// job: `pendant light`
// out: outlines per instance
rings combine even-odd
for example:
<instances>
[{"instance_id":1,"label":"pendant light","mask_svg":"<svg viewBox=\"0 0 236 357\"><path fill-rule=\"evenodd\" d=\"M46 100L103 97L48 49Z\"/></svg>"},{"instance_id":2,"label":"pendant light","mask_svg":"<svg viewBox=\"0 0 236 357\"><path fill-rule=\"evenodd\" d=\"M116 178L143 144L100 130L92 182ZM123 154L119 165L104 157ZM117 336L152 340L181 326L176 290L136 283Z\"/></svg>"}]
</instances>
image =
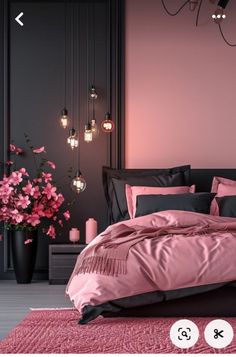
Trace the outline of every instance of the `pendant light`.
<instances>
[{"instance_id":1,"label":"pendant light","mask_svg":"<svg viewBox=\"0 0 236 357\"><path fill-rule=\"evenodd\" d=\"M94 100L98 98L98 95L94 86L92 86L90 90L90 97ZM95 84L95 79L94 82Z\"/></svg>"},{"instance_id":2,"label":"pendant light","mask_svg":"<svg viewBox=\"0 0 236 357\"><path fill-rule=\"evenodd\" d=\"M74 4L72 4L72 10L71 29L71 98L72 118L72 127L69 132L69 135L67 139L67 142L70 146L72 150L73 150L79 146L79 142L78 137L76 131L74 127L74 120L75 112L74 108L75 104L75 83L74 76L75 78L74 68L75 70L74 61L75 63L74 54L74 23L75 25L74 16Z\"/></svg>"},{"instance_id":3,"label":"pendant light","mask_svg":"<svg viewBox=\"0 0 236 357\"><path fill-rule=\"evenodd\" d=\"M80 90L80 53L78 56L78 49L80 49L80 33L79 28L80 20L79 22L80 16L80 11L79 13L80 4L79 2L77 6L78 12L78 20L76 23L76 40L75 57L76 69L75 73L76 83L76 96L77 100L76 113L78 120L78 126L79 128L80 108L80 98L79 94ZM84 191L86 187L86 182L81 173L80 168L80 147L78 150L78 169L76 173L71 182L71 189L78 194Z\"/></svg>"},{"instance_id":4,"label":"pendant light","mask_svg":"<svg viewBox=\"0 0 236 357\"><path fill-rule=\"evenodd\" d=\"M86 187L86 182L84 178L83 179L82 175L80 171L78 171L75 176L72 180L71 186L72 190L76 192L76 193L80 193L84 191Z\"/></svg>"},{"instance_id":5,"label":"pendant light","mask_svg":"<svg viewBox=\"0 0 236 357\"><path fill-rule=\"evenodd\" d=\"M114 122L111 117L111 56L110 51L111 37L110 30L111 32L110 13L110 0L108 2L107 27L108 25L107 32L107 107L108 109L104 119L101 124L102 131L106 133L110 133L115 129L115 125Z\"/></svg>"},{"instance_id":6,"label":"pendant light","mask_svg":"<svg viewBox=\"0 0 236 357\"><path fill-rule=\"evenodd\" d=\"M90 96L92 100L92 116L91 125L92 135L93 139L97 138L99 134L99 129L96 121L95 110L95 100L96 100L98 96L96 90L94 86L92 86L90 92Z\"/></svg>"},{"instance_id":7,"label":"pendant light","mask_svg":"<svg viewBox=\"0 0 236 357\"><path fill-rule=\"evenodd\" d=\"M88 122L85 126L84 133L84 141L88 143L92 142L93 138L92 131L92 127L91 123Z\"/></svg>"},{"instance_id":8,"label":"pendant light","mask_svg":"<svg viewBox=\"0 0 236 357\"><path fill-rule=\"evenodd\" d=\"M99 133L99 129L96 121L95 108L95 102L98 97L98 95L94 83L95 85L96 77L95 73L96 67L96 55L95 36L95 2L93 2L92 12L92 16L93 42L93 84L90 90L90 97L92 101L92 118L91 123L92 135L93 139L96 139L98 137Z\"/></svg>"},{"instance_id":9,"label":"pendant light","mask_svg":"<svg viewBox=\"0 0 236 357\"><path fill-rule=\"evenodd\" d=\"M113 131L114 129L114 123L111 119L111 115L108 111L105 115L105 119L102 121L101 126L103 131L107 133L109 133Z\"/></svg>"},{"instance_id":10,"label":"pendant light","mask_svg":"<svg viewBox=\"0 0 236 357\"><path fill-rule=\"evenodd\" d=\"M64 101L65 105L61 112L60 123L61 127L65 129L68 128L70 121L70 119L68 115L68 111L66 107L67 98L66 94L67 84L67 60L66 62L67 56L67 14L67 10L66 1L65 3L65 7L64 11L65 17L65 25L64 23L65 28L65 32L64 37L65 35L64 44L64 50L65 54L64 59Z\"/></svg>"},{"instance_id":11,"label":"pendant light","mask_svg":"<svg viewBox=\"0 0 236 357\"><path fill-rule=\"evenodd\" d=\"M68 139L67 137L67 142L71 147L72 151L75 148L77 148L79 144L78 138L76 132L74 128L72 128L71 130L70 128Z\"/></svg>"},{"instance_id":12,"label":"pendant light","mask_svg":"<svg viewBox=\"0 0 236 357\"><path fill-rule=\"evenodd\" d=\"M87 79L86 77L87 81L87 124L85 124L84 133L84 140L87 144L88 143L92 142L93 138L92 131L92 126L89 120L89 6L87 3L87 40L86 44L87 48Z\"/></svg>"}]
</instances>

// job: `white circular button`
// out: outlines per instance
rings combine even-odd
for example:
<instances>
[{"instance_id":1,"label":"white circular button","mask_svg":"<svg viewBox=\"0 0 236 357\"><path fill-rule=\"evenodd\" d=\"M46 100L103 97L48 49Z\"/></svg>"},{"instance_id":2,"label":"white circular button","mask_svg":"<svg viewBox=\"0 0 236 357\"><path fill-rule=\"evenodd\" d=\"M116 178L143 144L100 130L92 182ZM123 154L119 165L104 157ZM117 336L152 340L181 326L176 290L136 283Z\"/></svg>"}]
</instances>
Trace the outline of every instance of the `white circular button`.
<instances>
[{"instance_id":1,"label":"white circular button","mask_svg":"<svg viewBox=\"0 0 236 357\"><path fill-rule=\"evenodd\" d=\"M172 326L170 330L170 338L171 340L174 345L180 348L189 348L195 345L195 344L198 340L199 336L199 331L197 325L190 320L184 319L175 322Z\"/></svg>"},{"instance_id":2,"label":"white circular button","mask_svg":"<svg viewBox=\"0 0 236 357\"><path fill-rule=\"evenodd\" d=\"M225 347L229 345L232 342L234 334L232 326L226 321L221 319L216 319L207 324L207 325L204 332L204 336L207 343L212 347L220 349Z\"/></svg>"}]
</instances>

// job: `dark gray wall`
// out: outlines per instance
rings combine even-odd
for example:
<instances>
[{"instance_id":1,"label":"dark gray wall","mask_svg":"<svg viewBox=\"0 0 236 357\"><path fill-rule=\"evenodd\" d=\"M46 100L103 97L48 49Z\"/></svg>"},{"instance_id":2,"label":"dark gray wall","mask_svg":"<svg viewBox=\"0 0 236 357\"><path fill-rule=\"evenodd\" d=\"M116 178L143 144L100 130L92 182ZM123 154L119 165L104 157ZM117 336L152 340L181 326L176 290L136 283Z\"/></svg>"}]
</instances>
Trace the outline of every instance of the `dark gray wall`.
<instances>
[{"instance_id":1,"label":"dark gray wall","mask_svg":"<svg viewBox=\"0 0 236 357\"><path fill-rule=\"evenodd\" d=\"M55 162L57 166L55 178L63 193L67 202L76 199L71 211L71 220L54 243L68 243L68 232L71 227L80 227L83 243L85 222L87 218L94 217L98 222L100 232L107 226L107 210L102 185L102 165L109 165L118 166L117 158L121 156L118 152L119 132L118 117L114 118L118 127L112 137L100 131L99 137L93 142L88 144L83 141L83 131L87 118L87 93L88 85L95 84L99 95L96 104L96 116L99 123L103 120L104 114L107 110L110 97L107 92L107 81L110 77L107 70L110 65L114 73L118 73L119 58L110 49L115 46L117 35L117 28L113 29L109 38L109 23L114 23L110 17L110 12L118 26L117 9L114 2L110 9L108 0L95 1L94 22L93 21L93 1L78 1L74 3L67 2L67 89L67 105L70 115L74 112L74 127L79 130L80 150L72 151L65 142L69 132L60 128L59 123L60 110L64 107L64 61L65 39L64 2L51 1L43 2L8 2L9 20L9 41L5 45L5 53L9 45L9 54L8 59L9 73L6 90L9 89L9 96L4 105L10 110L5 116L5 141L13 141L21 147L25 147L24 132L29 135L35 147L42 146L46 147L48 159ZM48 244L52 243L48 237L40 233L35 277L45 277L48 265ZM80 168L87 183L86 191L77 196L70 188L70 182L67 177L67 170L71 165L76 171L79 154ZM5 234L4 243L0 243L0 279L11 278L12 274L9 252L8 238ZM74 104L72 100L71 52L72 18L72 6L75 14L74 37L74 56L77 50L77 59L74 57L79 73L74 72L74 85L76 90ZM117 103L119 94L116 81L111 78L111 82L113 107L111 111L117 111ZM33 174L35 169L32 157L28 155L19 159L19 165L23 165ZM96 76L93 84L93 23L95 27ZM23 22L24 26L20 27L14 19L20 11L24 12ZM3 120L1 120L1 146L4 138ZM3 49L3 25L1 21L1 31L0 44ZM3 100L0 101L1 118L3 118ZM0 94L3 94L3 81L0 80ZM1 56L1 78L3 74L2 54ZM1 147L1 155L6 147L5 142L5 148ZM5 255L3 260L3 252L5 248ZM6 30L4 35L7 39ZM87 82L87 72L89 77Z\"/></svg>"}]
</instances>

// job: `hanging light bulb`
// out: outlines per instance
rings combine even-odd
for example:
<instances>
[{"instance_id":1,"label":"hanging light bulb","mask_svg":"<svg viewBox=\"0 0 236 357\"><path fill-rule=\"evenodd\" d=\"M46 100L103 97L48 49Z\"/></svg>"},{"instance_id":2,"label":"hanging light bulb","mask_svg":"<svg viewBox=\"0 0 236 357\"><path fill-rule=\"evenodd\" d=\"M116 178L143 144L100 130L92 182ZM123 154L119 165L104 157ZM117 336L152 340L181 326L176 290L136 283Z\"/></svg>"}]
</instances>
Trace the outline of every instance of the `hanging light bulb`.
<instances>
[{"instance_id":1,"label":"hanging light bulb","mask_svg":"<svg viewBox=\"0 0 236 357\"><path fill-rule=\"evenodd\" d=\"M90 97L95 100L97 99L98 95L94 86L92 86L90 90Z\"/></svg>"},{"instance_id":2,"label":"hanging light bulb","mask_svg":"<svg viewBox=\"0 0 236 357\"><path fill-rule=\"evenodd\" d=\"M71 183L71 187L75 192L79 193L84 191L86 187L86 182L84 178L83 179L82 175L80 171L78 171L74 178L73 178Z\"/></svg>"},{"instance_id":3,"label":"hanging light bulb","mask_svg":"<svg viewBox=\"0 0 236 357\"><path fill-rule=\"evenodd\" d=\"M84 137L84 141L88 143L91 142L92 142L93 138L92 131L92 127L90 123L87 123L85 126Z\"/></svg>"},{"instance_id":4,"label":"hanging light bulb","mask_svg":"<svg viewBox=\"0 0 236 357\"><path fill-rule=\"evenodd\" d=\"M78 144L78 140L75 129L73 127L71 130L70 128L68 139L67 137L67 142L71 147L72 151L75 148L77 148L79 143Z\"/></svg>"},{"instance_id":5,"label":"hanging light bulb","mask_svg":"<svg viewBox=\"0 0 236 357\"><path fill-rule=\"evenodd\" d=\"M63 108L62 112L61 110L60 125L65 129L69 126L70 120L70 118L68 116L68 112L66 108Z\"/></svg>"},{"instance_id":6,"label":"hanging light bulb","mask_svg":"<svg viewBox=\"0 0 236 357\"><path fill-rule=\"evenodd\" d=\"M92 136L94 139L98 137L99 133L99 128L96 122L96 119L95 118L91 120Z\"/></svg>"},{"instance_id":7,"label":"hanging light bulb","mask_svg":"<svg viewBox=\"0 0 236 357\"><path fill-rule=\"evenodd\" d=\"M102 130L107 133L111 132L113 131L115 127L114 123L111 119L111 115L108 111L105 115L105 120L102 121L101 126Z\"/></svg>"}]
</instances>

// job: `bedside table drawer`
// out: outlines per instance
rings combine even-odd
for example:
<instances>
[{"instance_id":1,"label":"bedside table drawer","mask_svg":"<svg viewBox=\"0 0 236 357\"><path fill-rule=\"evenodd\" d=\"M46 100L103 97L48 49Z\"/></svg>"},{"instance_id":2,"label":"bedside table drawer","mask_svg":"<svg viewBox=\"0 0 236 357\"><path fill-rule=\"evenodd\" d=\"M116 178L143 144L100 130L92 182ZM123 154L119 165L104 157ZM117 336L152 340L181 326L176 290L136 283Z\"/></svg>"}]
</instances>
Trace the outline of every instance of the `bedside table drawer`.
<instances>
[{"instance_id":1,"label":"bedside table drawer","mask_svg":"<svg viewBox=\"0 0 236 357\"><path fill-rule=\"evenodd\" d=\"M69 245L71 244L63 245L60 244L56 245L50 245L49 248L49 284L66 284L68 281L73 270L78 256L81 252L86 246L85 244Z\"/></svg>"},{"instance_id":2,"label":"bedside table drawer","mask_svg":"<svg viewBox=\"0 0 236 357\"><path fill-rule=\"evenodd\" d=\"M69 267L74 266L74 265L76 262L78 255L79 254L53 254L51 258L51 262L53 267L60 267L64 266L65 267Z\"/></svg>"}]
</instances>

